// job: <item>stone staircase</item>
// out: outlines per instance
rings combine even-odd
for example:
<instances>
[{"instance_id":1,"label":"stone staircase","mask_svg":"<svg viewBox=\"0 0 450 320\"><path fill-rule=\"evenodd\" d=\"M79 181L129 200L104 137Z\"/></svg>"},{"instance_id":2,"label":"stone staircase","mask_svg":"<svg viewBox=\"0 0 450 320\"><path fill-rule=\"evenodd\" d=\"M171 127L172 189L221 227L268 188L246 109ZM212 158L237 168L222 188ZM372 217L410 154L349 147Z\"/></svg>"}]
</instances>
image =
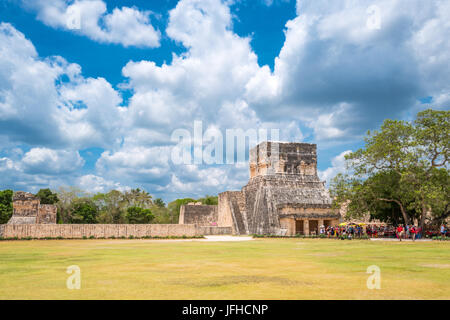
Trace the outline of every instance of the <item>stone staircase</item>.
<instances>
[{"instance_id":1,"label":"stone staircase","mask_svg":"<svg viewBox=\"0 0 450 320\"><path fill-rule=\"evenodd\" d=\"M248 230L245 224L246 218L245 200L242 194L241 193L237 193L230 197L230 207L232 211L232 214L234 218L236 233L239 234L248 234Z\"/></svg>"}]
</instances>

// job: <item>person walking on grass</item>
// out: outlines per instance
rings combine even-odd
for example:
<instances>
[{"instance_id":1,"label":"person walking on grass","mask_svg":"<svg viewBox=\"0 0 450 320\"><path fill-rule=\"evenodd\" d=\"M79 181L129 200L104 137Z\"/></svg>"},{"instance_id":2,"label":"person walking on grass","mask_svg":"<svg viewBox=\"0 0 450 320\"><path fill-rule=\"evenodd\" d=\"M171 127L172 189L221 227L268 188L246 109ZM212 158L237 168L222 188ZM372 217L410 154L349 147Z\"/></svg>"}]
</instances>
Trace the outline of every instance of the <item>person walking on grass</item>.
<instances>
[{"instance_id":1,"label":"person walking on grass","mask_svg":"<svg viewBox=\"0 0 450 320\"><path fill-rule=\"evenodd\" d=\"M403 235L403 229L402 225L398 225L397 229L396 230L397 236L400 241L402 241L402 239L401 239Z\"/></svg>"},{"instance_id":2,"label":"person walking on grass","mask_svg":"<svg viewBox=\"0 0 450 320\"><path fill-rule=\"evenodd\" d=\"M415 241L416 237L416 233L417 231L415 226L412 226L410 230L411 236L413 241Z\"/></svg>"},{"instance_id":3,"label":"person walking on grass","mask_svg":"<svg viewBox=\"0 0 450 320\"><path fill-rule=\"evenodd\" d=\"M416 232L416 239L421 239L421 235L422 229L421 230L420 226L418 226L415 228Z\"/></svg>"}]
</instances>

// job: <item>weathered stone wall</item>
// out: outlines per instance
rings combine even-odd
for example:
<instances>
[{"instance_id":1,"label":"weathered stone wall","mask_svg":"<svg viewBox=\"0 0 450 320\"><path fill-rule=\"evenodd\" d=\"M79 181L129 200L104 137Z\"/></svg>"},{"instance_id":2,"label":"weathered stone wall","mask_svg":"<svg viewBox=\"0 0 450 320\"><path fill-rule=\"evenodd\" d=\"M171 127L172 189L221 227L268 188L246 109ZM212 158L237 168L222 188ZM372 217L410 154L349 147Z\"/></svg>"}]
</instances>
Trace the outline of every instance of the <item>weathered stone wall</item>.
<instances>
[{"instance_id":1,"label":"weathered stone wall","mask_svg":"<svg viewBox=\"0 0 450 320\"><path fill-rule=\"evenodd\" d=\"M218 226L221 227L233 227L233 219L231 213L230 201L230 197L231 191L227 191L229 192L224 192L219 194L218 197Z\"/></svg>"},{"instance_id":2,"label":"weathered stone wall","mask_svg":"<svg viewBox=\"0 0 450 320\"><path fill-rule=\"evenodd\" d=\"M230 227L222 227L204 226L197 226L198 231L200 235L228 235L232 234L232 228Z\"/></svg>"},{"instance_id":3,"label":"weathered stone wall","mask_svg":"<svg viewBox=\"0 0 450 320\"><path fill-rule=\"evenodd\" d=\"M14 194L13 199L13 214L11 218L8 222L8 224L35 224L39 210L40 200L39 198L30 193L24 192L19 191Z\"/></svg>"},{"instance_id":4,"label":"weathered stone wall","mask_svg":"<svg viewBox=\"0 0 450 320\"><path fill-rule=\"evenodd\" d=\"M36 217L39 210L40 200L39 198L30 193L24 192L19 191L14 194L13 199L13 215L17 216L26 217Z\"/></svg>"},{"instance_id":5,"label":"weathered stone wall","mask_svg":"<svg viewBox=\"0 0 450 320\"><path fill-rule=\"evenodd\" d=\"M34 195L26 192L19 191L14 194L13 199L13 214L11 218L8 222L8 224L56 224L57 214L57 207L53 205L40 204L40 199Z\"/></svg>"},{"instance_id":6,"label":"weathered stone wall","mask_svg":"<svg viewBox=\"0 0 450 320\"><path fill-rule=\"evenodd\" d=\"M60 237L70 239L87 237L102 238L113 238L128 237L132 236L137 238L146 237L152 237L185 236L190 237L204 235L227 234L231 234L231 228L203 227L186 224L173 224L167 225L160 224L124 225L115 225L99 224L93 225L81 224L77 225L51 224L34 224L30 225L0 225L0 235L4 238L12 238L16 237L21 238L56 238Z\"/></svg>"},{"instance_id":7,"label":"weathered stone wall","mask_svg":"<svg viewBox=\"0 0 450 320\"><path fill-rule=\"evenodd\" d=\"M218 207L215 205L182 205L180 209L179 224L194 224L202 226L210 226L218 224Z\"/></svg>"},{"instance_id":8,"label":"weathered stone wall","mask_svg":"<svg viewBox=\"0 0 450 320\"><path fill-rule=\"evenodd\" d=\"M246 207L245 202L244 194L239 191L228 191L220 194L219 193L218 219L218 227L227 227L231 226L234 234L247 234L248 232Z\"/></svg>"},{"instance_id":9,"label":"weathered stone wall","mask_svg":"<svg viewBox=\"0 0 450 320\"><path fill-rule=\"evenodd\" d=\"M56 224L57 216L57 208L55 205L41 204L39 207L39 209L36 221L37 224Z\"/></svg>"},{"instance_id":10,"label":"weathered stone wall","mask_svg":"<svg viewBox=\"0 0 450 320\"><path fill-rule=\"evenodd\" d=\"M267 175L279 173L303 175L311 175L313 176L317 174L317 147L315 144L297 143L286 143L264 142L250 150L249 158L250 172L250 179L260 175Z\"/></svg>"}]
</instances>

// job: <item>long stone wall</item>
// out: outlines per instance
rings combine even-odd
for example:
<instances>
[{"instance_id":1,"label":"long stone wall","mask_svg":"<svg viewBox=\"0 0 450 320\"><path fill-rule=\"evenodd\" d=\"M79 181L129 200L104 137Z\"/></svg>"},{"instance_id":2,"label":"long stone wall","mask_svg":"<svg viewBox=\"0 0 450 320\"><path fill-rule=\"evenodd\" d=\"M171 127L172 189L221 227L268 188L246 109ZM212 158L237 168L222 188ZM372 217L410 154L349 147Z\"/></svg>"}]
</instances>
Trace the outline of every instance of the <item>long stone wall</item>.
<instances>
[{"instance_id":1,"label":"long stone wall","mask_svg":"<svg viewBox=\"0 0 450 320\"><path fill-rule=\"evenodd\" d=\"M231 235L232 233L232 228L230 227L224 227L204 226L197 226L198 232L199 230L200 235Z\"/></svg>"},{"instance_id":2,"label":"long stone wall","mask_svg":"<svg viewBox=\"0 0 450 320\"><path fill-rule=\"evenodd\" d=\"M102 238L113 238L128 237L132 236L136 238L149 237L185 236L190 237L204 235L227 234L231 234L231 228L206 227L201 227L190 224L176 225L178 224L166 224L118 225L94 224L90 225L86 224L60 225L42 224L12 225L0 225L0 237L7 238L59 238L57 237L71 239L87 237Z\"/></svg>"}]
</instances>

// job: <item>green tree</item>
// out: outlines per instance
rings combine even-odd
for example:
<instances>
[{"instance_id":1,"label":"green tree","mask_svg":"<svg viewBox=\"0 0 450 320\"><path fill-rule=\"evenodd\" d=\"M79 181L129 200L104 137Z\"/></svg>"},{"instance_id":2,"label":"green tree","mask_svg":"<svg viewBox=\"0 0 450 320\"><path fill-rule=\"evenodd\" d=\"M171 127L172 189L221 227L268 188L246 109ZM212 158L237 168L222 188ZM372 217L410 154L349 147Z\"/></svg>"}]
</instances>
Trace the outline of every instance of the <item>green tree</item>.
<instances>
[{"instance_id":1,"label":"green tree","mask_svg":"<svg viewBox=\"0 0 450 320\"><path fill-rule=\"evenodd\" d=\"M152 201L152 197L149 193L144 190L138 188L136 189L132 189L128 191L124 192L123 197L127 207L132 207L134 206L144 208L150 208L153 203Z\"/></svg>"},{"instance_id":2,"label":"green tree","mask_svg":"<svg viewBox=\"0 0 450 320\"><path fill-rule=\"evenodd\" d=\"M78 199L86 196L84 192L80 189L76 187L60 187L57 192L57 195L59 200L56 205L58 209L57 212L57 219L58 223L66 223L64 224L70 223L71 219L70 218L70 214L69 210L72 203Z\"/></svg>"},{"instance_id":3,"label":"green tree","mask_svg":"<svg viewBox=\"0 0 450 320\"><path fill-rule=\"evenodd\" d=\"M218 205L218 196L213 196L207 195L203 198L201 198L196 201L200 202L205 205Z\"/></svg>"},{"instance_id":4,"label":"green tree","mask_svg":"<svg viewBox=\"0 0 450 320\"><path fill-rule=\"evenodd\" d=\"M178 199L173 201L168 204L168 210L170 219L170 223L178 223L180 208L183 205L193 202L197 201L191 198L185 198L183 199Z\"/></svg>"},{"instance_id":5,"label":"green tree","mask_svg":"<svg viewBox=\"0 0 450 320\"><path fill-rule=\"evenodd\" d=\"M36 196L40 198L40 203L43 204L55 204L59 201L57 193L53 193L50 189L46 188L47 189L40 189L36 195Z\"/></svg>"},{"instance_id":6,"label":"green tree","mask_svg":"<svg viewBox=\"0 0 450 320\"><path fill-rule=\"evenodd\" d=\"M138 207L128 207L127 210L126 218L128 223L133 224L147 224L151 223L154 219L155 217L152 213L150 209L145 209Z\"/></svg>"},{"instance_id":7,"label":"green tree","mask_svg":"<svg viewBox=\"0 0 450 320\"><path fill-rule=\"evenodd\" d=\"M70 218L70 223L75 224L96 224L97 222L98 209L95 203L91 199L85 198L81 198L83 199L78 199L71 204L69 208Z\"/></svg>"},{"instance_id":8,"label":"green tree","mask_svg":"<svg viewBox=\"0 0 450 320\"><path fill-rule=\"evenodd\" d=\"M13 196L13 191L11 190L2 190L4 191L0 191L0 224L5 224L8 222L11 217L13 213L13 204L12 200Z\"/></svg>"},{"instance_id":9,"label":"green tree","mask_svg":"<svg viewBox=\"0 0 450 320\"><path fill-rule=\"evenodd\" d=\"M369 214L371 218L379 219L386 222L397 224L403 221L403 214L400 206L394 201L389 200L403 197L399 177L395 172L380 172L366 179L356 179L347 175L338 174L331 182L330 187L331 196L335 199L334 204L338 209L341 205L345 205L348 218L361 218ZM405 198L406 208L406 214L410 217L416 216L415 211L410 209L409 203Z\"/></svg>"},{"instance_id":10,"label":"green tree","mask_svg":"<svg viewBox=\"0 0 450 320\"><path fill-rule=\"evenodd\" d=\"M365 140L365 147L346 156L348 169L353 173L352 179L347 176L337 176L331 187L337 206L348 200L354 204L349 206L349 214L360 214L361 210L370 210L374 214L374 208L383 206L379 202L389 203L398 206L403 222L409 224L413 218L417 218L423 228L427 214L431 211L434 217L441 219L447 215L449 197L448 182L449 178L448 165L450 141L450 111L436 111L431 109L418 113L416 121L412 122L389 120L385 120L379 131L369 132Z\"/></svg>"},{"instance_id":11,"label":"green tree","mask_svg":"<svg viewBox=\"0 0 450 320\"><path fill-rule=\"evenodd\" d=\"M107 193L99 193L93 196L93 200L99 209L99 222L102 223L119 224L126 223L126 209L128 205L128 201L125 197L123 193L117 190L113 190Z\"/></svg>"},{"instance_id":12,"label":"green tree","mask_svg":"<svg viewBox=\"0 0 450 320\"><path fill-rule=\"evenodd\" d=\"M157 198L156 200L155 198L154 205L155 205L161 208L164 208L166 206L164 202L161 198Z\"/></svg>"}]
</instances>

